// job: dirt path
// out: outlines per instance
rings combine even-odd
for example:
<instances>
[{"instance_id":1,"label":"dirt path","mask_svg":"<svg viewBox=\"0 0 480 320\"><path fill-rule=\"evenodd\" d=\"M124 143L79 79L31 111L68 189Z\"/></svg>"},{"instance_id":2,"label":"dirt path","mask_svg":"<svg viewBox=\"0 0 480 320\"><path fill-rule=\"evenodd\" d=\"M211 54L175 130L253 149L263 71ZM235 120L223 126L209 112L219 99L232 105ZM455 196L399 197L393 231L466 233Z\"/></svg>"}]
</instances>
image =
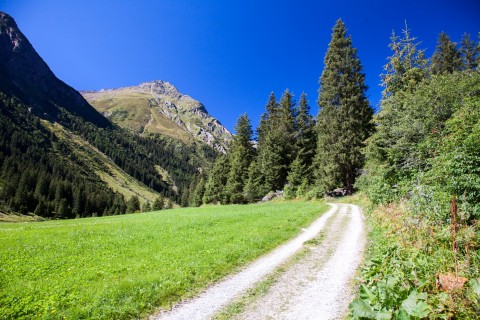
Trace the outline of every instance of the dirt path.
<instances>
[{"instance_id":1,"label":"dirt path","mask_svg":"<svg viewBox=\"0 0 480 320\"><path fill-rule=\"evenodd\" d=\"M267 293L246 306L242 313L235 316L239 319L334 319L341 318L345 312L351 297L349 283L359 263L364 244L363 222L360 210L355 205L333 204L331 209L324 214L297 237L257 260L238 273L228 277L205 291L198 297L178 305L170 311L163 312L150 319L210 319L230 304L239 299L256 285L270 275L302 248L307 248L307 252L300 252L298 261L290 263L274 280ZM315 238L323 230L320 238Z\"/></svg>"}]
</instances>

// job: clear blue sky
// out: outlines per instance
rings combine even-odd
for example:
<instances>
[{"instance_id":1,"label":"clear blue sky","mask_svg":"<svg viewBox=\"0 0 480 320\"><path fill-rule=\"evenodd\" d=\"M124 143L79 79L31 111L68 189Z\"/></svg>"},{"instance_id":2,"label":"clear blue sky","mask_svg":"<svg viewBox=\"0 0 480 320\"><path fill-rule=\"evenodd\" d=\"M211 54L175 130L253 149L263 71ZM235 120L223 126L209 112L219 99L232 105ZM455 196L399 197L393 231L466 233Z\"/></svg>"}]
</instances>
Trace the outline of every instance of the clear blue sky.
<instances>
[{"instance_id":1,"label":"clear blue sky","mask_svg":"<svg viewBox=\"0 0 480 320\"><path fill-rule=\"evenodd\" d=\"M421 0L385 1L357 1L335 0L328 1L280 0L274 1L252 0L231 1L209 0L79 0L75 1L53 0L6 0L0 2L0 10L12 15L22 31L58 77L78 90L94 90L135 85L150 80L163 80L171 82L182 92L202 102L208 111L231 130L240 114L247 112L255 128L271 91L279 97L287 87L299 98L302 91L307 93L314 116L318 111L317 103L318 80L323 68L323 61L330 39L332 26L341 17L347 25L367 76L368 95L372 105L376 106L380 98L379 76L390 52L387 46L392 29L400 34L406 19L414 37L418 37L429 56L433 53L438 35L442 30L458 43L464 31L470 33L475 40L480 29L480 0L425 1Z\"/></svg>"}]
</instances>

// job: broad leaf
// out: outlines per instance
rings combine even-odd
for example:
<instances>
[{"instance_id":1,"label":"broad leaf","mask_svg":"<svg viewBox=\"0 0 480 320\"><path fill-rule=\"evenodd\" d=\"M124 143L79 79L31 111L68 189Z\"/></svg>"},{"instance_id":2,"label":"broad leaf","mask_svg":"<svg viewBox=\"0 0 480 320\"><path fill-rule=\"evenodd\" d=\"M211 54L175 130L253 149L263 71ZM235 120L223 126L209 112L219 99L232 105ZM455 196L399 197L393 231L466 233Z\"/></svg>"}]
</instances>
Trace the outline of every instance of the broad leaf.
<instances>
[{"instance_id":1,"label":"broad leaf","mask_svg":"<svg viewBox=\"0 0 480 320\"><path fill-rule=\"evenodd\" d=\"M355 317L362 317L371 319L375 319L376 317L376 313L368 302L364 300L354 300L354 301L350 303L349 307Z\"/></svg>"},{"instance_id":2,"label":"broad leaf","mask_svg":"<svg viewBox=\"0 0 480 320\"><path fill-rule=\"evenodd\" d=\"M427 317L430 313L430 308L428 304L423 301L427 298L427 293L417 293L416 291L412 291L406 300L402 301L402 306L403 310L411 316L422 318Z\"/></svg>"},{"instance_id":3,"label":"broad leaf","mask_svg":"<svg viewBox=\"0 0 480 320\"><path fill-rule=\"evenodd\" d=\"M480 278L475 278L477 279L471 279L469 282L469 284L475 294L480 297Z\"/></svg>"}]
</instances>

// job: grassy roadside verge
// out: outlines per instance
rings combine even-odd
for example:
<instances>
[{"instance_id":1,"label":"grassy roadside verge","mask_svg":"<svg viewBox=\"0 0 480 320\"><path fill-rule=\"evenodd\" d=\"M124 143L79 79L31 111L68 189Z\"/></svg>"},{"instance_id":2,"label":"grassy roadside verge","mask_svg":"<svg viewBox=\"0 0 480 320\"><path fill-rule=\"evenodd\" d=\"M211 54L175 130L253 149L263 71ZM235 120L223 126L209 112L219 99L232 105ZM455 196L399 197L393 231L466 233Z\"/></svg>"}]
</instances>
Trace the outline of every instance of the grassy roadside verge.
<instances>
[{"instance_id":1,"label":"grassy roadside verge","mask_svg":"<svg viewBox=\"0 0 480 320\"><path fill-rule=\"evenodd\" d=\"M320 202L290 201L240 206L213 206L198 208L177 209L153 213L37 223L0 223L0 318L49 319L54 318L83 319L124 319L144 316L158 307L168 307L179 300L190 296L217 280L297 234L329 207Z\"/></svg>"},{"instance_id":2,"label":"grassy roadside verge","mask_svg":"<svg viewBox=\"0 0 480 320\"><path fill-rule=\"evenodd\" d=\"M480 278L479 229L459 226L457 265L453 254L450 230L450 226L432 224L410 212L406 206L401 204L373 207L363 195L357 195L341 201L360 205L364 210L369 228L369 244L365 261L361 269L357 298L350 306L352 319L477 319L480 312ZM458 269L458 276L467 278L464 287L446 291L438 282L439 275L455 274L455 269Z\"/></svg>"}]
</instances>

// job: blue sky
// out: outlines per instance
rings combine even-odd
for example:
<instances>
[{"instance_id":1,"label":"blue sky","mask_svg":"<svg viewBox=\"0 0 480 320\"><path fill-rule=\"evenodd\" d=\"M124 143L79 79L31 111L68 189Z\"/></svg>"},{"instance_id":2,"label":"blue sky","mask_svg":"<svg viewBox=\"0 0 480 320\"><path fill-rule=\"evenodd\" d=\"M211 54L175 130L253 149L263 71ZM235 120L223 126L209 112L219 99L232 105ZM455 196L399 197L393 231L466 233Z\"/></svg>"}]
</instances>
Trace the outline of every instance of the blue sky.
<instances>
[{"instance_id":1,"label":"blue sky","mask_svg":"<svg viewBox=\"0 0 480 320\"><path fill-rule=\"evenodd\" d=\"M202 102L209 112L232 131L239 114L247 112L255 128L271 91L279 98L288 87L298 99L303 91L307 93L314 116L318 113L317 100L318 80L323 68L323 61L330 39L332 26L341 17L346 24L364 68L369 88L367 94L373 106L377 105L381 95L380 76L387 58L391 53L388 48L389 37L393 29L399 34L407 21L413 35L418 37L429 56L433 53L438 35L442 30L458 43L464 31L470 33L475 40L480 29L480 0L432 1L412 0L394 1L357 1L335 0L330 1L280 0L275 1L249 0L236 1L192 0L119 0L115 1L7 0L0 3L0 9L13 16L21 30L58 77L78 90L95 90L135 85L149 80L163 80L171 82L182 92Z\"/></svg>"}]
</instances>

